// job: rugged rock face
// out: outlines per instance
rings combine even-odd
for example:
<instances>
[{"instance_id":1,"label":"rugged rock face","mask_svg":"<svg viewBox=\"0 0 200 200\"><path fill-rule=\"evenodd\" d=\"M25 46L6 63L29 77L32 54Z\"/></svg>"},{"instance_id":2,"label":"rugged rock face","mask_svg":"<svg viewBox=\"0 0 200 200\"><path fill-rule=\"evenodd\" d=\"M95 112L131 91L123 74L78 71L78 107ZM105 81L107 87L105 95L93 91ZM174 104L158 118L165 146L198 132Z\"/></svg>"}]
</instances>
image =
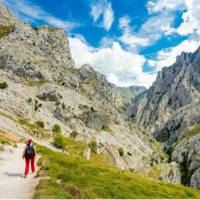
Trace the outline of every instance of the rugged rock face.
<instances>
[{"instance_id":1,"label":"rugged rock face","mask_svg":"<svg viewBox=\"0 0 200 200\"><path fill-rule=\"evenodd\" d=\"M47 27L47 26L35 28L16 19L2 4L0 7L0 111L0 125L15 132L20 128L33 135L41 138L51 137L54 125L60 125L63 134L69 136L73 131L76 132L75 140L84 140L88 143L95 140L97 152L105 156L109 162L123 169L130 169L144 173L148 173L154 165L166 163L167 157L162 151L161 146L156 142L154 138L138 127L129 123L125 117L125 110L135 96L142 92L146 89L141 87L120 88L107 82L105 76L93 70L91 66L87 64L78 69L75 67L70 51L67 38L63 30ZM38 127L38 121L45 126L43 127ZM88 160L91 153L86 153Z\"/></svg>"},{"instance_id":2,"label":"rugged rock face","mask_svg":"<svg viewBox=\"0 0 200 200\"><path fill-rule=\"evenodd\" d=\"M200 71L200 47L195 53L183 53L177 57L176 63L167 68L164 68L158 75L156 80L150 89L145 93L135 100L133 105L129 107L127 112L130 119L134 120L138 125L143 127L150 131L157 140L163 143L165 148L171 156L171 159L179 163L181 167L182 175L182 183L196 188L200 188L199 182L200 178L198 174L200 166L199 158L199 151L198 147L200 143L198 137L200 130L196 129L191 132L187 130L194 125L200 122Z\"/></svg>"},{"instance_id":3,"label":"rugged rock face","mask_svg":"<svg viewBox=\"0 0 200 200\"><path fill-rule=\"evenodd\" d=\"M17 23L19 21L11 14L13 13L10 13L8 9L4 6L2 2L0 0L0 25L6 26L9 25L13 25Z\"/></svg>"}]
</instances>

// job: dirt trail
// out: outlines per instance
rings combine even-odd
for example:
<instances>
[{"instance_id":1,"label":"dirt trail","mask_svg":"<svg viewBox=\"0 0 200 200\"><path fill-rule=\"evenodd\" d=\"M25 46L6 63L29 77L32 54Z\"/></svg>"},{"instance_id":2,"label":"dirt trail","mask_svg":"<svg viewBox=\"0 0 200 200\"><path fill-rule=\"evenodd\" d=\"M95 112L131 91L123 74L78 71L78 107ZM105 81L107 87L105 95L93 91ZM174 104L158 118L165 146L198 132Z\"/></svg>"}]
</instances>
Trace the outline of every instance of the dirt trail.
<instances>
[{"instance_id":1,"label":"dirt trail","mask_svg":"<svg viewBox=\"0 0 200 200\"><path fill-rule=\"evenodd\" d=\"M18 144L18 147L16 148L8 146L4 151L0 153L0 199L29 199L33 197L34 190L37 185L39 181L39 179L38 178L34 178L35 174L29 174L27 178L23 178L24 166L24 160L22 160L22 155L23 149L25 145L23 144ZM36 170L37 172L37 167Z\"/></svg>"}]
</instances>

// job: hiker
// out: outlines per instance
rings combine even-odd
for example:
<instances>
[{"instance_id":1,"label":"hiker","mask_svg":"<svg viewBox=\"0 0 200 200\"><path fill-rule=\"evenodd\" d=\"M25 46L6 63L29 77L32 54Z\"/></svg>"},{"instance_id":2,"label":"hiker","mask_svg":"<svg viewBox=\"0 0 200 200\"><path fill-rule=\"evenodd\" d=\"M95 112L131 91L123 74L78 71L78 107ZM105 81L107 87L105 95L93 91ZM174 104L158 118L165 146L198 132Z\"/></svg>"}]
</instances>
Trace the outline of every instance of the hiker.
<instances>
[{"instance_id":1,"label":"hiker","mask_svg":"<svg viewBox=\"0 0 200 200\"><path fill-rule=\"evenodd\" d=\"M32 140L30 137L28 140L27 138L27 143L24 150L22 158L24 159L25 157L25 167L24 178L26 178L29 172L29 165L31 161L31 169L33 174L35 171L35 154L36 156L34 145L32 144Z\"/></svg>"}]
</instances>

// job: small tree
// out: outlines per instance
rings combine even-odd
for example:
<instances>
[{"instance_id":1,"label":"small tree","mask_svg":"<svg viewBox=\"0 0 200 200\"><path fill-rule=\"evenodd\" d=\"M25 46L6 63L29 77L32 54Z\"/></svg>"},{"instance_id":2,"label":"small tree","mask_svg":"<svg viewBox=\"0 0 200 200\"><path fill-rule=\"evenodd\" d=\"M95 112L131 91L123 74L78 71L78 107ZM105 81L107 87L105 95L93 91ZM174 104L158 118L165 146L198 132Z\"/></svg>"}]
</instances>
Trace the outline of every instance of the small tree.
<instances>
[{"instance_id":1,"label":"small tree","mask_svg":"<svg viewBox=\"0 0 200 200\"><path fill-rule=\"evenodd\" d=\"M55 133L61 133L62 131L61 132L61 127L57 124L56 123L53 127L52 131Z\"/></svg>"},{"instance_id":2,"label":"small tree","mask_svg":"<svg viewBox=\"0 0 200 200\"><path fill-rule=\"evenodd\" d=\"M121 147L119 147L118 150L120 156L122 157L124 154L124 149Z\"/></svg>"},{"instance_id":3,"label":"small tree","mask_svg":"<svg viewBox=\"0 0 200 200\"><path fill-rule=\"evenodd\" d=\"M80 134L76 131L72 131L70 134L70 137L74 139Z\"/></svg>"},{"instance_id":4,"label":"small tree","mask_svg":"<svg viewBox=\"0 0 200 200\"><path fill-rule=\"evenodd\" d=\"M92 151L96 153L97 151L97 142L94 140L90 142L89 145L89 146Z\"/></svg>"},{"instance_id":5,"label":"small tree","mask_svg":"<svg viewBox=\"0 0 200 200\"><path fill-rule=\"evenodd\" d=\"M54 138L53 144L58 148L60 149L64 149L65 147L65 141L63 136L59 133L58 132Z\"/></svg>"},{"instance_id":6,"label":"small tree","mask_svg":"<svg viewBox=\"0 0 200 200\"><path fill-rule=\"evenodd\" d=\"M44 128L45 126L44 122L42 121L36 121L36 125L41 128Z\"/></svg>"},{"instance_id":7,"label":"small tree","mask_svg":"<svg viewBox=\"0 0 200 200\"><path fill-rule=\"evenodd\" d=\"M0 82L0 89L4 89L8 87L8 86L7 82Z\"/></svg>"}]
</instances>

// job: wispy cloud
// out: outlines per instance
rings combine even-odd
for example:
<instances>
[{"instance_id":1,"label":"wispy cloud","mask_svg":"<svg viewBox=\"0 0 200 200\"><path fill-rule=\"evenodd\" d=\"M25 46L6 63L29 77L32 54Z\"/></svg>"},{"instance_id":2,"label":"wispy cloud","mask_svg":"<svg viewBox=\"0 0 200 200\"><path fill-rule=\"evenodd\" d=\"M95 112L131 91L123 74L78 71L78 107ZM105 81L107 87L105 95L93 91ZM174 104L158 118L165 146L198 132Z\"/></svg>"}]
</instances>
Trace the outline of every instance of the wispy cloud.
<instances>
[{"instance_id":1,"label":"wispy cloud","mask_svg":"<svg viewBox=\"0 0 200 200\"><path fill-rule=\"evenodd\" d=\"M147 7L149 14L165 12L168 11L166 12L176 11L177 9L181 10L179 9L184 9L185 7L185 0L149 0L147 4Z\"/></svg>"},{"instance_id":2,"label":"wispy cloud","mask_svg":"<svg viewBox=\"0 0 200 200\"><path fill-rule=\"evenodd\" d=\"M118 26L122 33L122 34L119 38L119 40L129 47L130 49L135 50L136 50L141 47L146 47L153 44L160 39L165 36L168 36L175 32L174 27L173 29L173 24L175 20L175 16L170 14L166 12L150 15L148 19L143 23L137 32L132 28L131 24L132 22L130 17L126 16L121 17L119 20L119 24Z\"/></svg>"},{"instance_id":3,"label":"wispy cloud","mask_svg":"<svg viewBox=\"0 0 200 200\"><path fill-rule=\"evenodd\" d=\"M109 31L112 26L112 24L114 20L114 14L111 3L106 0L97 0L99 1L95 1L91 6L91 11L90 13L93 19L94 23L97 23L102 17L102 21L100 22L100 26L102 26L105 30Z\"/></svg>"},{"instance_id":4,"label":"wispy cloud","mask_svg":"<svg viewBox=\"0 0 200 200\"><path fill-rule=\"evenodd\" d=\"M148 38L142 37L137 33L134 31L130 24L131 22L131 21L130 17L126 16L124 16L119 19L119 23L118 28L122 31L122 35L118 38L119 40L120 41L126 45L132 50L136 51L139 48L137 47L146 46L150 43L149 42Z\"/></svg>"},{"instance_id":5,"label":"wispy cloud","mask_svg":"<svg viewBox=\"0 0 200 200\"><path fill-rule=\"evenodd\" d=\"M81 25L77 22L73 21L68 21L60 19L54 16L46 11L41 7L33 3L28 0L3 0L4 3L19 16L24 20L27 20L31 22L36 21L42 21L50 25L55 27L62 28L68 31L77 27Z\"/></svg>"}]
</instances>

